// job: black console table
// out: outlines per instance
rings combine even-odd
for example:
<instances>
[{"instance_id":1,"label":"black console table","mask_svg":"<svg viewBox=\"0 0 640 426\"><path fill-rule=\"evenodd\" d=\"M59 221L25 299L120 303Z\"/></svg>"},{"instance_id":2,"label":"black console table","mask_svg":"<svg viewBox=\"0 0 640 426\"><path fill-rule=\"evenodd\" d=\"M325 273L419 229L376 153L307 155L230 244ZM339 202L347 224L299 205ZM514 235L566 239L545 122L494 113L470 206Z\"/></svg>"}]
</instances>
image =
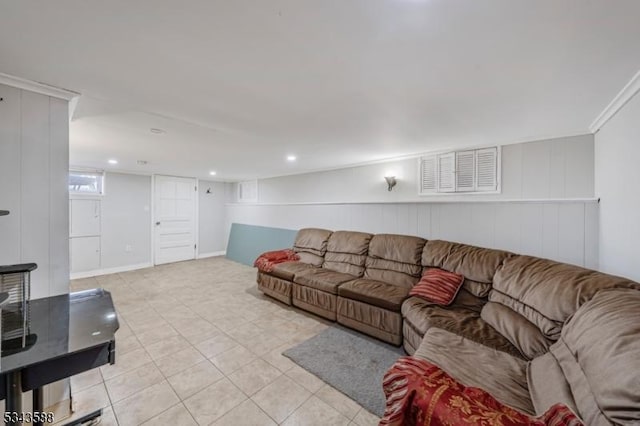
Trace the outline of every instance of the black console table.
<instances>
[{"instance_id":1,"label":"black console table","mask_svg":"<svg viewBox=\"0 0 640 426\"><path fill-rule=\"evenodd\" d=\"M11 345L7 348L3 343L0 361L0 399L6 399L5 413L22 413L22 392L33 391L33 412L43 412L43 386L108 363L113 364L115 360L115 332L120 327L110 293L100 288L67 294L29 301L30 316L28 333L21 346ZM20 425L23 420L17 419L6 424ZM101 414L101 410L92 414L95 418Z\"/></svg>"}]
</instances>

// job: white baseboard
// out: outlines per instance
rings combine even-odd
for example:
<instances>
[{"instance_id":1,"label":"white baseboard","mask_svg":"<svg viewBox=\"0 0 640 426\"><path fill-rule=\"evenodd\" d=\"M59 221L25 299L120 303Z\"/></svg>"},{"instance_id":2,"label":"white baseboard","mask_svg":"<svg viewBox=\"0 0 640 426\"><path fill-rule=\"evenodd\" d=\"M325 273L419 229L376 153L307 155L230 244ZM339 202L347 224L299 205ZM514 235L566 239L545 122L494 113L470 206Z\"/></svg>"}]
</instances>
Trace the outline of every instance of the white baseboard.
<instances>
[{"instance_id":1,"label":"white baseboard","mask_svg":"<svg viewBox=\"0 0 640 426\"><path fill-rule=\"evenodd\" d=\"M119 267L108 268L89 271L73 273L72 272L70 277L72 280L110 274L135 270L140 269L149 268L155 266L150 262L145 263L130 265Z\"/></svg>"},{"instance_id":2,"label":"white baseboard","mask_svg":"<svg viewBox=\"0 0 640 426\"><path fill-rule=\"evenodd\" d=\"M226 251L215 251L217 252L204 253L198 254L197 259L201 259L206 258L220 256L224 256L226 255Z\"/></svg>"},{"instance_id":3,"label":"white baseboard","mask_svg":"<svg viewBox=\"0 0 640 426\"><path fill-rule=\"evenodd\" d=\"M70 275L70 279L78 279L110 274L130 271L140 269L149 268L155 266L150 262L144 263L124 266L87 271L83 272L71 273ZM196 259L200 259L219 256L225 256L227 251L215 251L217 252L203 253L197 255Z\"/></svg>"}]
</instances>

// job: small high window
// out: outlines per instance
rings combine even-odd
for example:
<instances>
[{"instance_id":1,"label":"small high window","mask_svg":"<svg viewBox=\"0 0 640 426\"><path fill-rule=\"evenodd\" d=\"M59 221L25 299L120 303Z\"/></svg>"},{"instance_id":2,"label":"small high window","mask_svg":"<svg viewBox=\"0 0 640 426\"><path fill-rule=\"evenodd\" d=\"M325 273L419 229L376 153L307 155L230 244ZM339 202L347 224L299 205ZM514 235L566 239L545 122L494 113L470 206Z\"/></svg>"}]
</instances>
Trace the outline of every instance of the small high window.
<instances>
[{"instance_id":1,"label":"small high window","mask_svg":"<svg viewBox=\"0 0 640 426\"><path fill-rule=\"evenodd\" d=\"M72 171L69 172L68 186L70 194L102 195L104 186L104 172Z\"/></svg>"},{"instance_id":2,"label":"small high window","mask_svg":"<svg viewBox=\"0 0 640 426\"><path fill-rule=\"evenodd\" d=\"M448 193L491 193L500 192L500 147L490 147L481 149L447 152L426 155L420 158L420 174L419 191L420 195L426 195Z\"/></svg>"},{"instance_id":3,"label":"small high window","mask_svg":"<svg viewBox=\"0 0 640 426\"><path fill-rule=\"evenodd\" d=\"M258 202L258 184L256 179L251 181L238 182L238 202Z\"/></svg>"}]
</instances>

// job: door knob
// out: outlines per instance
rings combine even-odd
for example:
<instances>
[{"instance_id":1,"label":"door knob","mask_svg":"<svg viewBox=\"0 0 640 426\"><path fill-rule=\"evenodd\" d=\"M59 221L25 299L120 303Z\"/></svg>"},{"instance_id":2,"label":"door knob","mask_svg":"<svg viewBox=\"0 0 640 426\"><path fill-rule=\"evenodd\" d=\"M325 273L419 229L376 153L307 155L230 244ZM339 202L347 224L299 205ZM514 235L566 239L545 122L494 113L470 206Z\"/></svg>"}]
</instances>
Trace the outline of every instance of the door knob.
<instances>
[{"instance_id":1,"label":"door knob","mask_svg":"<svg viewBox=\"0 0 640 426\"><path fill-rule=\"evenodd\" d=\"M156 226L160 225L161 222L159 221L158 220L155 224Z\"/></svg>"}]
</instances>

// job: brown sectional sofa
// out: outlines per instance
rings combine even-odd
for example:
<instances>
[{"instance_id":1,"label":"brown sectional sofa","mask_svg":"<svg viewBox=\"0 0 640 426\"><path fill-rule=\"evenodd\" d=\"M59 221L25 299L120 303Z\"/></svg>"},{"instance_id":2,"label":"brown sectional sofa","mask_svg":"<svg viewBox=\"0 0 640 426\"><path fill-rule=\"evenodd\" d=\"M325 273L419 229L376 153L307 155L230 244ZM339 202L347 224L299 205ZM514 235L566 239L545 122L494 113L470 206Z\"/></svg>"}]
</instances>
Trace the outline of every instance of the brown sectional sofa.
<instances>
[{"instance_id":1,"label":"brown sectional sofa","mask_svg":"<svg viewBox=\"0 0 640 426\"><path fill-rule=\"evenodd\" d=\"M430 241L410 236L304 229L299 231L294 246L301 261L278 264L272 273L258 272L258 286L265 294L396 345L402 344L408 353L436 364L465 385L481 387L506 404L529 414L541 414L554 403L561 402L572 408L588 425L640 424L640 284L631 281L578 267L538 258L444 241ZM409 291L427 268L438 268L464 275L464 284L451 306L442 307L417 297L409 297Z\"/></svg>"}]
</instances>

